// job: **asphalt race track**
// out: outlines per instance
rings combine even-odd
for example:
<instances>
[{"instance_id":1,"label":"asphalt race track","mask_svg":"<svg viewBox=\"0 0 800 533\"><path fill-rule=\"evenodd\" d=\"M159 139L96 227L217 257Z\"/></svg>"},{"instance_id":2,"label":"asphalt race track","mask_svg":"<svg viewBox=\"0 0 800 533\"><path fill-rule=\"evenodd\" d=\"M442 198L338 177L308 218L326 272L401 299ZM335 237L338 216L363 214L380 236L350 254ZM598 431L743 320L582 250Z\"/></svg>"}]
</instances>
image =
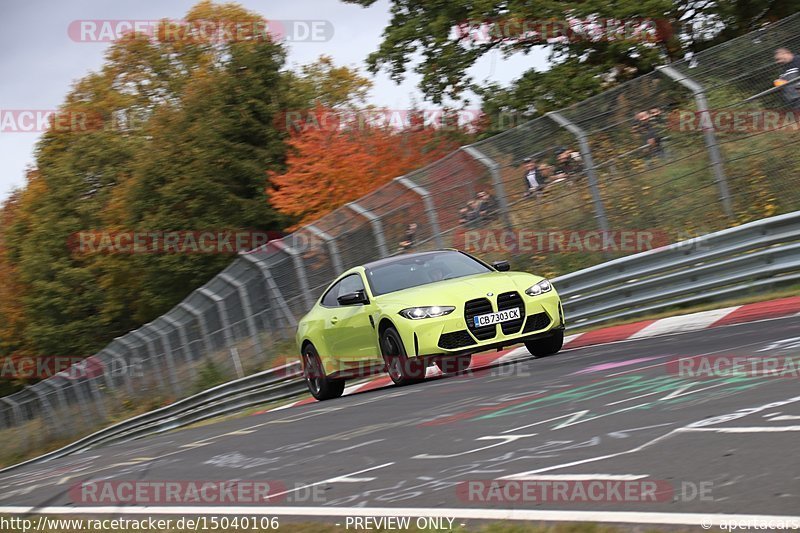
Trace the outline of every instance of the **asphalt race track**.
<instances>
[{"instance_id":1,"label":"asphalt race track","mask_svg":"<svg viewBox=\"0 0 800 533\"><path fill-rule=\"evenodd\" d=\"M326 402L292 407L85 452L43 464L26 466L0 475L0 513L25 512L24 508L79 507L69 488L80 481L267 480L275 487L270 505L296 508L297 518L346 515L353 506L370 515L373 508L424 509L477 509L460 517L493 517L491 509L553 511L553 519L588 516L569 512L619 513L620 522L635 522L651 513L674 513L676 524L693 522L679 517L683 513L711 513L800 516L800 382L797 377L685 377L675 373L674 357L771 355L791 358L800 355L800 315L695 332L568 350L550 358L532 359L401 388L391 386ZM472 487L491 487L492 480L523 481L648 480L658 487L657 501L526 501ZM186 506L179 513L208 513L215 509Z\"/></svg>"}]
</instances>

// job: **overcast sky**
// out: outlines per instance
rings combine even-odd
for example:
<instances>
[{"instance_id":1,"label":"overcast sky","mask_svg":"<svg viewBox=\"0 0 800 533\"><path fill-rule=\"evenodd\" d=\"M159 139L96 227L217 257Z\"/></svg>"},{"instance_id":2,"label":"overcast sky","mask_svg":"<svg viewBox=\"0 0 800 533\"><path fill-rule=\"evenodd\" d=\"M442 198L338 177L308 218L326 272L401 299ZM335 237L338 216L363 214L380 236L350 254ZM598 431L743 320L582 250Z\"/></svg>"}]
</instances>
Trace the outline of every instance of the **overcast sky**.
<instances>
[{"instance_id":1,"label":"overcast sky","mask_svg":"<svg viewBox=\"0 0 800 533\"><path fill-rule=\"evenodd\" d=\"M196 1L192 0L70 0L58 1L36 0L0 0L0 74L0 109L4 114L11 110L53 110L60 105L73 82L101 66L108 42L77 42L71 38L68 29L74 20L156 20L162 18L181 19ZM329 54L338 63L362 68L367 54L377 49L384 28L390 21L389 0L382 0L369 9L333 0L243 0L238 3L272 20L328 20L335 33L328 42L296 42L288 45L289 65L299 65L313 61L322 54ZM33 149L41 133L12 132L2 128L0 134L0 202L15 188L24 184L24 169L34 162ZM497 51L486 56L470 70L476 80L489 80L506 84L531 67L546 68L546 55L541 51L527 56L521 54L505 60ZM406 109L413 100L426 108L434 105L425 103L416 86L418 79L412 75L401 86L391 82L385 73L374 76L370 103L393 109Z\"/></svg>"}]
</instances>

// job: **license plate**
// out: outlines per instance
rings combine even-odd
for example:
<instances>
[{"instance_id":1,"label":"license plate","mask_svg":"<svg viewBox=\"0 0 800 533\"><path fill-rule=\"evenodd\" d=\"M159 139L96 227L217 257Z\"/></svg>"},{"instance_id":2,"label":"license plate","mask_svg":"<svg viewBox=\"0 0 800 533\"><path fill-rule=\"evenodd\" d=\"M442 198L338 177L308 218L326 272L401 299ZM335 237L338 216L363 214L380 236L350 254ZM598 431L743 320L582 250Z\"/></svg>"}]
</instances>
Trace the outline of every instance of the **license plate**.
<instances>
[{"instance_id":1,"label":"license plate","mask_svg":"<svg viewBox=\"0 0 800 533\"><path fill-rule=\"evenodd\" d=\"M497 312L480 315L473 317L474 325L476 327L488 326L521 318L520 308L514 308Z\"/></svg>"}]
</instances>

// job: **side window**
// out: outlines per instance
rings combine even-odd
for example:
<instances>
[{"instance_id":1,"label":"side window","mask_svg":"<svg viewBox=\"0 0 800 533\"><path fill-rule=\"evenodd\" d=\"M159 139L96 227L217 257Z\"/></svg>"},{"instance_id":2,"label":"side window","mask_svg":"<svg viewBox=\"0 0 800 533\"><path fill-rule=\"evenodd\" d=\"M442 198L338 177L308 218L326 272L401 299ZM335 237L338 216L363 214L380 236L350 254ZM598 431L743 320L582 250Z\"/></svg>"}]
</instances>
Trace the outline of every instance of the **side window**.
<instances>
[{"instance_id":1,"label":"side window","mask_svg":"<svg viewBox=\"0 0 800 533\"><path fill-rule=\"evenodd\" d=\"M326 293L321 302L325 307L338 307L339 305L337 300L338 296L364 289L364 285L359 274L352 274L342 279L331 287L327 293Z\"/></svg>"},{"instance_id":2,"label":"side window","mask_svg":"<svg viewBox=\"0 0 800 533\"><path fill-rule=\"evenodd\" d=\"M339 293L337 296L340 296L348 293L352 293L361 290L365 289L363 282L359 274L354 274L345 278L341 280L340 285L341 285Z\"/></svg>"}]
</instances>

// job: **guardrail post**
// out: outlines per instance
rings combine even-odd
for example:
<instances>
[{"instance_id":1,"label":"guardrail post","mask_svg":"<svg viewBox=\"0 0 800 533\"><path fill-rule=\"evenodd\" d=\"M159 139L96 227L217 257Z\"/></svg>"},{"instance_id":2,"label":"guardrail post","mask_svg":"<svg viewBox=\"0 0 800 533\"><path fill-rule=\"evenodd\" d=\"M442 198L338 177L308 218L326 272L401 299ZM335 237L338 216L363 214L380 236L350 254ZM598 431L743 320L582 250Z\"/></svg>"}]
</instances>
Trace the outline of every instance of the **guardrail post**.
<instances>
[{"instance_id":1,"label":"guardrail post","mask_svg":"<svg viewBox=\"0 0 800 533\"><path fill-rule=\"evenodd\" d=\"M345 206L357 214L363 216L368 220L372 227L380 257L383 258L388 257L389 255L385 239L385 235L382 223L378 216L358 204L354 202L350 202Z\"/></svg>"},{"instance_id":2,"label":"guardrail post","mask_svg":"<svg viewBox=\"0 0 800 533\"><path fill-rule=\"evenodd\" d=\"M599 188L599 183L596 170L591 153L585 132L580 128L557 112L549 112L545 114L562 127L563 127L576 137L586 173L594 204L596 220L601 231L605 233L609 233L609 226Z\"/></svg>"},{"instance_id":3,"label":"guardrail post","mask_svg":"<svg viewBox=\"0 0 800 533\"><path fill-rule=\"evenodd\" d=\"M182 302L178 307L185 310L188 313L195 317L200 329L200 332L204 346L206 350L206 355L210 357L213 352L213 347L211 344L210 334L204 314L201 310L197 308L193 305L185 302Z\"/></svg>"},{"instance_id":4,"label":"guardrail post","mask_svg":"<svg viewBox=\"0 0 800 533\"><path fill-rule=\"evenodd\" d=\"M265 354L255 321L252 304L244 283L234 278L230 274L222 273L217 277L222 281L233 287L237 292L240 298L243 307L243 311L250 335L253 340L257 356L260 361L264 361Z\"/></svg>"},{"instance_id":5,"label":"guardrail post","mask_svg":"<svg viewBox=\"0 0 800 533\"><path fill-rule=\"evenodd\" d=\"M312 224L310 224L304 227L313 234L324 241L328 247L336 277L344 271L339 252L335 239L331 235Z\"/></svg>"},{"instance_id":6,"label":"guardrail post","mask_svg":"<svg viewBox=\"0 0 800 533\"><path fill-rule=\"evenodd\" d=\"M306 272L300 252L287 244L281 239L272 241L272 242L277 248L290 256L293 262L305 305L307 310L309 310L314 306L314 301L310 293Z\"/></svg>"},{"instance_id":7,"label":"guardrail post","mask_svg":"<svg viewBox=\"0 0 800 533\"><path fill-rule=\"evenodd\" d=\"M231 332L231 326L229 316L223 298L216 293L206 287L203 287L197 290L197 293L209 299L216 307L222 323L223 335L225 339L226 346L230 352L233 364L238 377L243 377L244 373L240 358L235 346L235 340Z\"/></svg>"},{"instance_id":8,"label":"guardrail post","mask_svg":"<svg viewBox=\"0 0 800 533\"><path fill-rule=\"evenodd\" d=\"M275 282L267 264L259 259L253 254L249 252L242 252L239 256L249 264L249 265L258 269L264 279L267 290L274 304L274 308L283 315L288 326L292 328L296 327L297 322L280 290ZM283 337L283 329L279 328L279 336Z\"/></svg>"},{"instance_id":9,"label":"guardrail post","mask_svg":"<svg viewBox=\"0 0 800 533\"><path fill-rule=\"evenodd\" d=\"M719 147L713 128L705 125L707 121L702 119L709 118L708 104L703 87L697 82L668 65L655 67L658 71L674 81L687 88L692 92L703 127L704 140L708 151L716 182L719 190L720 198L726 216L730 218L734 217L728 184Z\"/></svg>"},{"instance_id":10,"label":"guardrail post","mask_svg":"<svg viewBox=\"0 0 800 533\"><path fill-rule=\"evenodd\" d=\"M473 146L469 145L462 148L465 152L485 166L489 170L493 184L495 194L504 224L509 229L513 227L510 217L508 203L500 170L500 165L492 159Z\"/></svg>"},{"instance_id":11,"label":"guardrail post","mask_svg":"<svg viewBox=\"0 0 800 533\"><path fill-rule=\"evenodd\" d=\"M417 184L405 176L401 176L393 179L397 182L417 194L421 197L425 206L425 210L431 227L431 231L435 241L436 247L440 248L444 248L444 246L437 215L431 194L423 187Z\"/></svg>"},{"instance_id":12,"label":"guardrail post","mask_svg":"<svg viewBox=\"0 0 800 533\"><path fill-rule=\"evenodd\" d=\"M194 380L196 377L196 372L190 350L190 344L188 339L188 335L186 331L186 325L179 322L166 314L160 318L167 324L174 328L178 333L184 356L188 368L191 375L190 379Z\"/></svg>"}]
</instances>

